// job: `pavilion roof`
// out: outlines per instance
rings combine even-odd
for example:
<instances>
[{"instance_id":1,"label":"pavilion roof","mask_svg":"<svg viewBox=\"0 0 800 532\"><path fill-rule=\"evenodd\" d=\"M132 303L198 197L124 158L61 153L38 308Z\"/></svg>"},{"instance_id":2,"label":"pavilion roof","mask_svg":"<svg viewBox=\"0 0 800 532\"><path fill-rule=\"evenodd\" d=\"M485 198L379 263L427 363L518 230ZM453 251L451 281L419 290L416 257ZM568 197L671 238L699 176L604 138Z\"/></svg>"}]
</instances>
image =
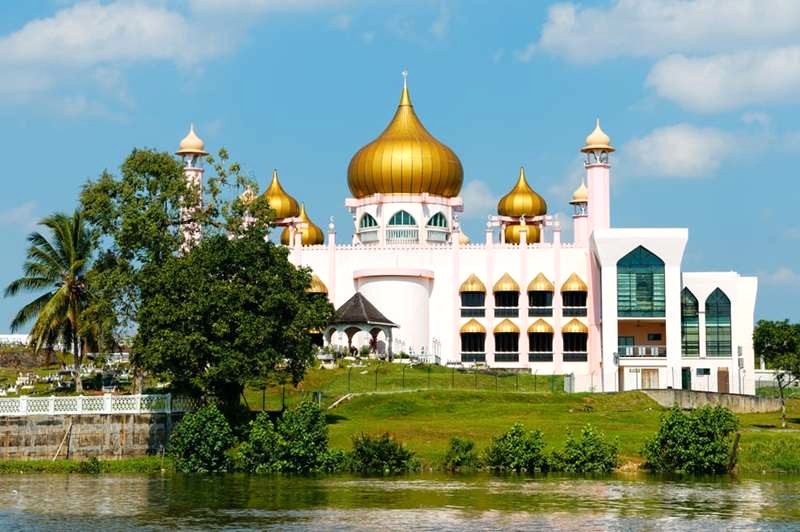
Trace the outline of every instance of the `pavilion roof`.
<instances>
[{"instance_id":1,"label":"pavilion roof","mask_svg":"<svg viewBox=\"0 0 800 532\"><path fill-rule=\"evenodd\" d=\"M331 325L344 324L356 324L379 325L391 327L399 327L387 318L360 292L356 292L353 296L336 310L333 318L330 323Z\"/></svg>"}]
</instances>

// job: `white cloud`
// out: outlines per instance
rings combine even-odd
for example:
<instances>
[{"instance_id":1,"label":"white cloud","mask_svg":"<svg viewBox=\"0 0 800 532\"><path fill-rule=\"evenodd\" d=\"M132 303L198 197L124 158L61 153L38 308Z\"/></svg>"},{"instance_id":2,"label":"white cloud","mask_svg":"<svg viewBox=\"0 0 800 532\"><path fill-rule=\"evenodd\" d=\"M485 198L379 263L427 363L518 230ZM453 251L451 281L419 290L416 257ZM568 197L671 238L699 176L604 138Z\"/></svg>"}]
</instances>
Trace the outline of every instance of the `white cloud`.
<instances>
[{"instance_id":1,"label":"white cloud","mask_svg":"<svg viewBox=\"0 0 800 532\"><path fill-rule=\"evenodd\" d=\"M627 166L627 172L644 176L686 178L706 177L714 173L726 158L733 156L739 143L736 136L718 129L697 127L683 123L655 129L643 137L629 141L619 150Z\"/></svg>"},{"instance_id":2,"label":"white cloud","mask_svg":"<svg viewBox=\"0 0 800 532\"><path fill-rule=\"evenodd\" d=\"M190 9L198 14L225 15L256 15L271 11L279 11L302 10L318 8L325 8L343 4L344 0L189 0Z\"/></svg>"},{"instance_id":3,"label":"white cloud","mask_svg":"<svg viewBox=\"0 0 800 532\"><path fill-rule=\"evenodd\" d=\"M571 61L584 63L625 56L642 57L656 57L676 52L689 53L713 53L734 51L749 47L778 46L795 42L800 31L800 2L793 0L617 0L607 7L585 7L573 2L560 3L551 7L536 48L567 57Z\"/></svg>"},{"instance_id":4,"label":"white cloud","mask_svg":"<svg viewBox=\"0 0 800 532\"><path fill-rule=\"evenodd\" d=\"M351 28L352 24L352 16L345 14L338 14L331 19L330 24L332 28L341 31L347 31Z\"/></svg>"},{"instance_id":5,"label":"white cloud","mask_svg":"<svg viewBox=\"0 0 800 532\"><path fill-rule=\"evenodd\" d=\"M0 225L14 227L26 232L33 230L38 222L38 217L34 214L38 207L35 201L30 201L0 212Z\"/></svg>"},{"instance_id":6,"label":"white cloud","mask_svg":"<svg viewBox=\"0 0 800 532\"><path fill-rule=\"evenodd\" d=\"M471 180L464 187L461 192L461 196L464 202L464 211L462 217L468 219L485 219L487 215L491 214L495 211L497 203L497 198L491 191L488 186L484 181L476 180Z\"/></svg>"},{"instance_id":7,"label":"white cloud","mask_svg":"<svg viewBox=\"0 0 800 532\"><path fill-rule=\"evenodd\" d=\"M441 40L446 38L451 17L450 8L444 1L440 6L439 14L430 27L431 34L437 39Z\"/></svg>"},{"instance_id":8,"label":"white cloud","mask_svg":"<svg viewBox=\"0 0 800 532\"><path fill-rule=\"evenodd\" d=\"M648 74L646 85L653 88L658 95L689 109L702 112L715 112L738 108L747 105L769 103L793 98L800 89L800 47L790 47L763 51L715 55L708 57L692 58L681 55L672 55L657 62Z\"/></svg>"},{"instance_id":9,"label":"white cloud","mask_svg":"<svg viewBox=\"0 0 800 532\"><path fill-rule=\"evenodd\" d=\"M773 272L762 273L757 276L766 283L765 284L782 287L800 287L800 274L787 267L780 267Z\"/></svg>"}]
</instances>

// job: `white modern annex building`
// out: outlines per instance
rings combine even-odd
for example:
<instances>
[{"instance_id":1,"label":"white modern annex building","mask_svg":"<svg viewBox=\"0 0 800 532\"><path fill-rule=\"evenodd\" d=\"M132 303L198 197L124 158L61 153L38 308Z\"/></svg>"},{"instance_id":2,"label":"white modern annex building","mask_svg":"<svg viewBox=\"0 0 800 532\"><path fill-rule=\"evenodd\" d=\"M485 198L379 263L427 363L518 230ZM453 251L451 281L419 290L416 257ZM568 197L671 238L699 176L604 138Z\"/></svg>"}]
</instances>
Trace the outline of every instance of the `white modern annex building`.
<instances>
[{"instance_id":1,"label":"white modern annex building","mask_svg":"<svg viewBox=\"0 0 800 532\"><path fill-rule=\"evenodd\" d=\"M480 241L471 241L459 228L463 169L457 155L423 128L404 85L398 110L384 131L354 155L346 173L351 194L344 202L353 216L352 243L336 244L333 222L325 233L311 221L305 208L286 192L275 173L265 194L277 216L292 262L314 270L313 290L325 294L339 311L323 336L325 342L346 347L369 345L388 357L401 351L441 363L518 369L545 374L571 375L574 391L613 391L643 388L676 388L754 394L753 323L757 279L732 272L683 272L682 263L688 236L688 229L611 228L610 220L611 142L598 123L584 143L586 178L569 201L574 207L574 242L562 242L558 219L548 215L546 201L530 187L522 168L513 187L498 203L497 215L490 217ZM203 142L191 131L177 152L185 158L187 177L196 183L202 176Z\"/></svg>"}]
</instances>

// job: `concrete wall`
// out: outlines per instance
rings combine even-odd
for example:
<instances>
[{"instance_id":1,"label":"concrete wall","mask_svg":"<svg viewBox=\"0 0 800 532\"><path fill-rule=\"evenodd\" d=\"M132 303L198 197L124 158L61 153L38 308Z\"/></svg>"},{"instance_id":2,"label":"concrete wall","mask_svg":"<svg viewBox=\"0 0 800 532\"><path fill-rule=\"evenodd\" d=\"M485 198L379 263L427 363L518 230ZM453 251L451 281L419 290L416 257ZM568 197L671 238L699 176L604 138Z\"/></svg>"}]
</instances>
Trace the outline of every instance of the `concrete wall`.
<instances>
[{"instance_id":1,"label":"concrete wall","mask_svg":"<svg viewBox=\"0 0 800 532\"><path fill-rule=\"evenodd\" d=\"M0 459L52 459L66 434L66 438L58 458L84 458L92 456L104 459L138 456L157 453L165 446L172 428L179 418L177 414L95 414L97 415L54 416L0 417Z\"/></svg>"},{"instance_id":2,"label":"concrete wall","mask_svg":"<svg viewBox=\"0 0 800 532\"><path fill-rule=\"evenodd\" d=\"M708 404L724 406L736 413L753 413L774 412L780 410L780 400L773 398L765 398L746 395L726 394L679 390L647 390L643 392L662 406L670 408L675 404L684 409L694 409Z\"/></svg>"}]
</instances>

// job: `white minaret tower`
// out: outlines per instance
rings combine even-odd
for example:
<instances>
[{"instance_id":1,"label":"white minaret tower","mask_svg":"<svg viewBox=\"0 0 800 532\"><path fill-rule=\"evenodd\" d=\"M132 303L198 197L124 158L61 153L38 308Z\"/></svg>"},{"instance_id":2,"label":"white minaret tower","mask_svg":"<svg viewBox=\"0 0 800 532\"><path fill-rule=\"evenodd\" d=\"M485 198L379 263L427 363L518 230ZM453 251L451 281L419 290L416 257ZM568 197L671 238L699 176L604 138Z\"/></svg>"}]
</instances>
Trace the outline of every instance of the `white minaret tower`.
<instances>
[{"instance_id":1,"label":"white minaret tower","mask_svg":"<svg viewBox=\"0 0 800 532\"><path fill-rule=\"evenodd\" d=\"M193 205L186 204L182 207L181 214L182 220L186 223L183 227L183 236L182 251L185 252L198 243L201 237L201 228L199 223L191 221L194 214L202 205L202 187L204 170L202 166L202 157L209 155L204 149L204 142L196 134L192 123L189 132L181 141L176 154L182 157L184 165L184 174L188 188L197 192L197 202Z\"/></svg>"},{"instance_id":2,"label":"white minaret tower","mask_svg":"<svg viewBox=\"0 0 800 532\"><path fill-rule=\"evenodd\" d=\"M589 237L589 231L588 218L589 212L588 208L589 195L589 191L583 179L581 179L581 184L574 192L572 198L569 203L573 205L573 224L574 240L577 247L588 247Z\"/></svg>"},{"instance_id":3,"label":"white minaret tower","mask_svg":"<svg viewBox=\"0 0 800 532\"><path fill-rule=\"evenodd\" d=\"M609 154L616 150L610 145L611 139L600 127L600 121L598 117L594 130L586 137L586 145L580 150L586 154L585 167L587 171L588 190L591 203L591 209L588 214L589 218L588 222L590 234L594 229L604 229L610 227L610 173Z\"/></svg>"}]
</instances>

